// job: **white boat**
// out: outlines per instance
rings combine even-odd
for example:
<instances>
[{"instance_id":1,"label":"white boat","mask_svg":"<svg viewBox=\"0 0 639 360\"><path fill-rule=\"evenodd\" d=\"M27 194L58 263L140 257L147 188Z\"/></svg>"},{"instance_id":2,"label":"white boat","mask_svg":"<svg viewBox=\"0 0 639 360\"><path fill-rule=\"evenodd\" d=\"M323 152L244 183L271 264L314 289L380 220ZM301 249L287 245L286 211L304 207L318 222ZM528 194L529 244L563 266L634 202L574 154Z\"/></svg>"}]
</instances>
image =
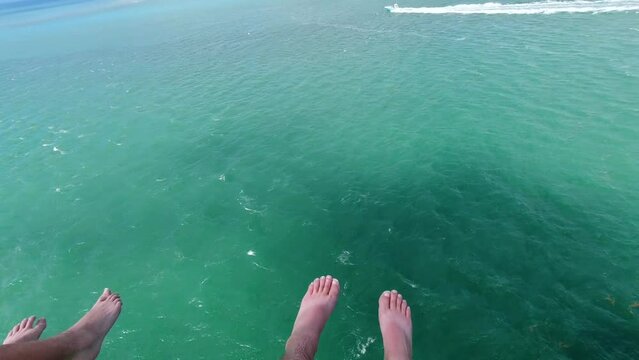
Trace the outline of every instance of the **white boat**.
<instances>
[{"instance_id":1,"label":"white boat","mask_svg":"<svg viewBox=\"0 0 639 360\"><path fill-rule=\"evenodd\" d=\"M397 3L393 4L395 5L389 6L385 6L385 10L386 9L391 12L393 12L394 9L398 9L399 7Z\"/></svg>"}]
</instances>

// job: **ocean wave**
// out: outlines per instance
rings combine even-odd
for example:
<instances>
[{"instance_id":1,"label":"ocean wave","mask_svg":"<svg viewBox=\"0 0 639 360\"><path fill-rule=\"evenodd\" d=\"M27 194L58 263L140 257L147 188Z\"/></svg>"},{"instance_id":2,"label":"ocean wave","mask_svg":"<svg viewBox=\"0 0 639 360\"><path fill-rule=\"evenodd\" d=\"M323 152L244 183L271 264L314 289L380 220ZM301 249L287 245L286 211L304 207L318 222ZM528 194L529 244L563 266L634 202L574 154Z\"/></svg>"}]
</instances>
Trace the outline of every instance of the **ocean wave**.
<instances>
[{"instance_id":1,"label":"ocean wave","mask_svg":"<svg viewBox=\"0 0 639 360\"><path fill-rule=\"evenodd\" d=\"M639 10L639 1L635 0L606 0L584 1L579 0L577 1L550 1L510 4L503 4L494 2L474 4L462 4L439 7L400 7L390 6L384 7L392 13L405 14L545 14L568 13L595 13L618 12Z\"/></svg>"}]
</instances>

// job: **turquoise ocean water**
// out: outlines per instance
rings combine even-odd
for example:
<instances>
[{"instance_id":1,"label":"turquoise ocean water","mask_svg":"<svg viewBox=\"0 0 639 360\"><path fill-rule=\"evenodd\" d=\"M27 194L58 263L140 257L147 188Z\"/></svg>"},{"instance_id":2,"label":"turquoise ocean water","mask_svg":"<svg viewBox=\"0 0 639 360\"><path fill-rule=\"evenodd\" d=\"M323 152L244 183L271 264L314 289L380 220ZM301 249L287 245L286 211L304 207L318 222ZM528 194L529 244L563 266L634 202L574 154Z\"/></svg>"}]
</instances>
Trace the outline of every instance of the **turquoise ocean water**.
<instances>
[{"instance_id":1,"label":"turquoise ocean water","mask_svg":"<svg viewBox=\"0 0 639 360\"><path fill-rule=\"evenodd\" d=\"M178 0L0 3L0 326L5 330L29 314L48 317L47 337L70 326L89 307L105 285L121 292L125 310L104 345L102 359L275 359L281 353L307 282L322 274L336 275L344 286L340 302L322 338L318 359L381 359L382 349L376 314L377 297L385 289L398 288L413 306L415 359L629 359L639 357L639 254L639 16L636 1L595 1L595 11L575 12L593 4L572 3L564 12L517 15L508 6L496 15L479 14L485 5L447 8L463 1L414 0L401 6L437 8L441 14L390 14L383 8L390 3L376 0L183 1ZM564 5L520 3L519 8L534 9Z\"/></svg>"}]
</instances>

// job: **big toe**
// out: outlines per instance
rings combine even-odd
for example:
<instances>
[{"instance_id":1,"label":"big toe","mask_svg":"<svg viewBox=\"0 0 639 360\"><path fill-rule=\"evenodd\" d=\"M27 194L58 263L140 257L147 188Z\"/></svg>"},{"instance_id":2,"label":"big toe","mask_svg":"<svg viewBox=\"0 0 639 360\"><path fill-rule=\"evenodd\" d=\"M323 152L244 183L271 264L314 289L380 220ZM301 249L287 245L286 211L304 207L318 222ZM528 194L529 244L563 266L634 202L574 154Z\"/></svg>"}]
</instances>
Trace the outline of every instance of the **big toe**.
<instances>
[{"instance_id":1,"label":"big toe","mask_svg":"<svg viewBox=\"0 0 639 360\"><path fill-rule=\"evenodd\" d=\"M37 322L34 328L39 337L45 329L47 325L46 320L45 318L40 318Z\"/></svg>"},{"instance_id":2,"label":"big toe","mask_svg":"<svg viewBox=\"0 0 639 360\"><path fill-rule=\"evenodd\" d=\"M379 307L380 311L389 309L390 307L390 292L388 291L384 291L381 295L379 299Z\"/></svg>"},{"instance_id":3,"label":"big toe","mask_svg":"<svg viewBox=\"0 0 639 360\"><path fill-rule=\"evenodd\" d=\"M102 293L98 300L100 301L104 301L105 300L112 294L110 289L106 288L105 288Z\"/></svg>"}]
</instances>

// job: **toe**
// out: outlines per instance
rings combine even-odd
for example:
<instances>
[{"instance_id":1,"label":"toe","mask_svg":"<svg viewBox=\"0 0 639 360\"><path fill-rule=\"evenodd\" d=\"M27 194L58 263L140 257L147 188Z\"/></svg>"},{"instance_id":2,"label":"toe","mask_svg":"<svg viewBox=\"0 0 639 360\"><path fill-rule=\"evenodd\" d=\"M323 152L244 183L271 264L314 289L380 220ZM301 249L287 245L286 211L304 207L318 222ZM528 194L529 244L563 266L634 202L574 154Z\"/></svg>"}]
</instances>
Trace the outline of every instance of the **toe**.
<instances>
[{"instance_id":1,"label":"toe","mask_svg":"<svg viewBox=\"0 0 639 360\"><path fill-rule=\"evenodd\" d=\"M410 306L407 306L405 314L406 318L410 320L411 318L411 310Z\"/></svg>"},{"instance_id":2,"label":"toe","mask_svg":"<svg viewBox=\"0 0 639 360\"><path fill-rule=\"evenodd\" d=\"M105 288L99 299L101 301L102 301L106 300L109 295L111 295L111 293L110 289L106 288Z\"/></svg>"},{"instance_id":3,"label":"toe","mask_svg":"<svg viewBox=\"0 0 639 360\"><path fill-rule=\"evenodd\" d=\"M325 281L324 289L323 293L326 295L328 295L330 291L332 285L332 281L333 279L331 275L327 275Z\"/></svg>"},{"instance_id":4,"label":"toe","mask_svg":"<svg viewBox=\"0 0 639 360\"><path fill-rule=\"evenodd\" d=\"M396 309L397 305L397 296L398 294L396 290L392 290L391 293L390 304L390 308L392 309Z\"/></svg>"},{"instance_id":5,"label":"toe","mask_svg":"<svg viewBox=\"0 0 639 360\"><path fill-rule=\"evenodd\" d=\"M16 334L20 329L21 322L17 323L11 330L13 334Z\"/></svg>"},{"instance_id":6,"label":"toe","mask_svg":"<svg viewBox=\"0 0 639 360\"><path fill-rule=\"evenodd\" d=\"M27 320L26 327L30 329L31 327L32 329L35 320L35 316L30 316Z\"/></svg>"},{"instance_id":7,"label":"toe","mask_svg":"<svg viewBox=\"0 0 639 360\"><path fill-rule=\"evenodd\" d=\"M45 318L40 318L37 322L34 328L37 332L38 336L39 337L45 329L47 325L46 320Z\"/></svg>"},{"instance_id":8,"label":"toe","mask_svg":"<svg viewBox=\"0 0 639 360\"><path fill-rule=\"evenodd\" d=\"M325 286L326 281L326 277L325 276L321 276L320 279L320 285L319 292L322 293L323 293Z\"/></svg>"},{"instance_id":9,"label":"toe","mask_svg":"<svg viewBox=\"0 0 639 360\"><path fill-rule=\"evenodd\" d=\"M26 318L22 320L20 324L20 329L24 329L25 328L28 321L28 318Z\"/></svg>"},{"instance_id":10,"label":"toe","mask_svg":"<svg viewBox=\"0 0 639 360\"><path fill-rule=\"evenodd\" d=\"M314 281L314 293L320 292L319 291L320 287L320 279L318 278L317 277Z\"/></svg>"},{"instance_id":11,"label":"toe","mask_svg":"<svg viewBox=\"0 0 639 360\"><path fill-rule=\"evenodd\" d=\"M313 294L314 286L314 282L311 282L308 287L307 292L308 295L312 295Z\"/></svg>"},{"instance_id":12,"label":"toe","mask_svg":"<svg viewBox=\"0 0 639 360\"><path fill-rule=\"evenodd\" d=\"M379 299L379 302L380 310L383 309L389 309L390 307L390 301L391 293L388 291L384 291L381 295Z\"/></svg>"},{"instance_id":13,"label":"toe","mask_svg":"<svg viewBox=\"0 0 639 360\"><path fill-rule=\"evenodd\" d=\"M332 282L328 295L331 296L337 297L338 296L340 291L340 287L338 279L334 278L333 277Z\"/></svg>"},{"instance_id":14,"label":"toe","mask_svg":"<svg viewBox=\"0 0 639 360\"><path fill-rule=\"evenodd\" d=\"M407 301L405 300L403 300L401 306L400 312L403 314L405 314L406 310L407 306L408 308Z\"/></svg>"}]
</instances>

